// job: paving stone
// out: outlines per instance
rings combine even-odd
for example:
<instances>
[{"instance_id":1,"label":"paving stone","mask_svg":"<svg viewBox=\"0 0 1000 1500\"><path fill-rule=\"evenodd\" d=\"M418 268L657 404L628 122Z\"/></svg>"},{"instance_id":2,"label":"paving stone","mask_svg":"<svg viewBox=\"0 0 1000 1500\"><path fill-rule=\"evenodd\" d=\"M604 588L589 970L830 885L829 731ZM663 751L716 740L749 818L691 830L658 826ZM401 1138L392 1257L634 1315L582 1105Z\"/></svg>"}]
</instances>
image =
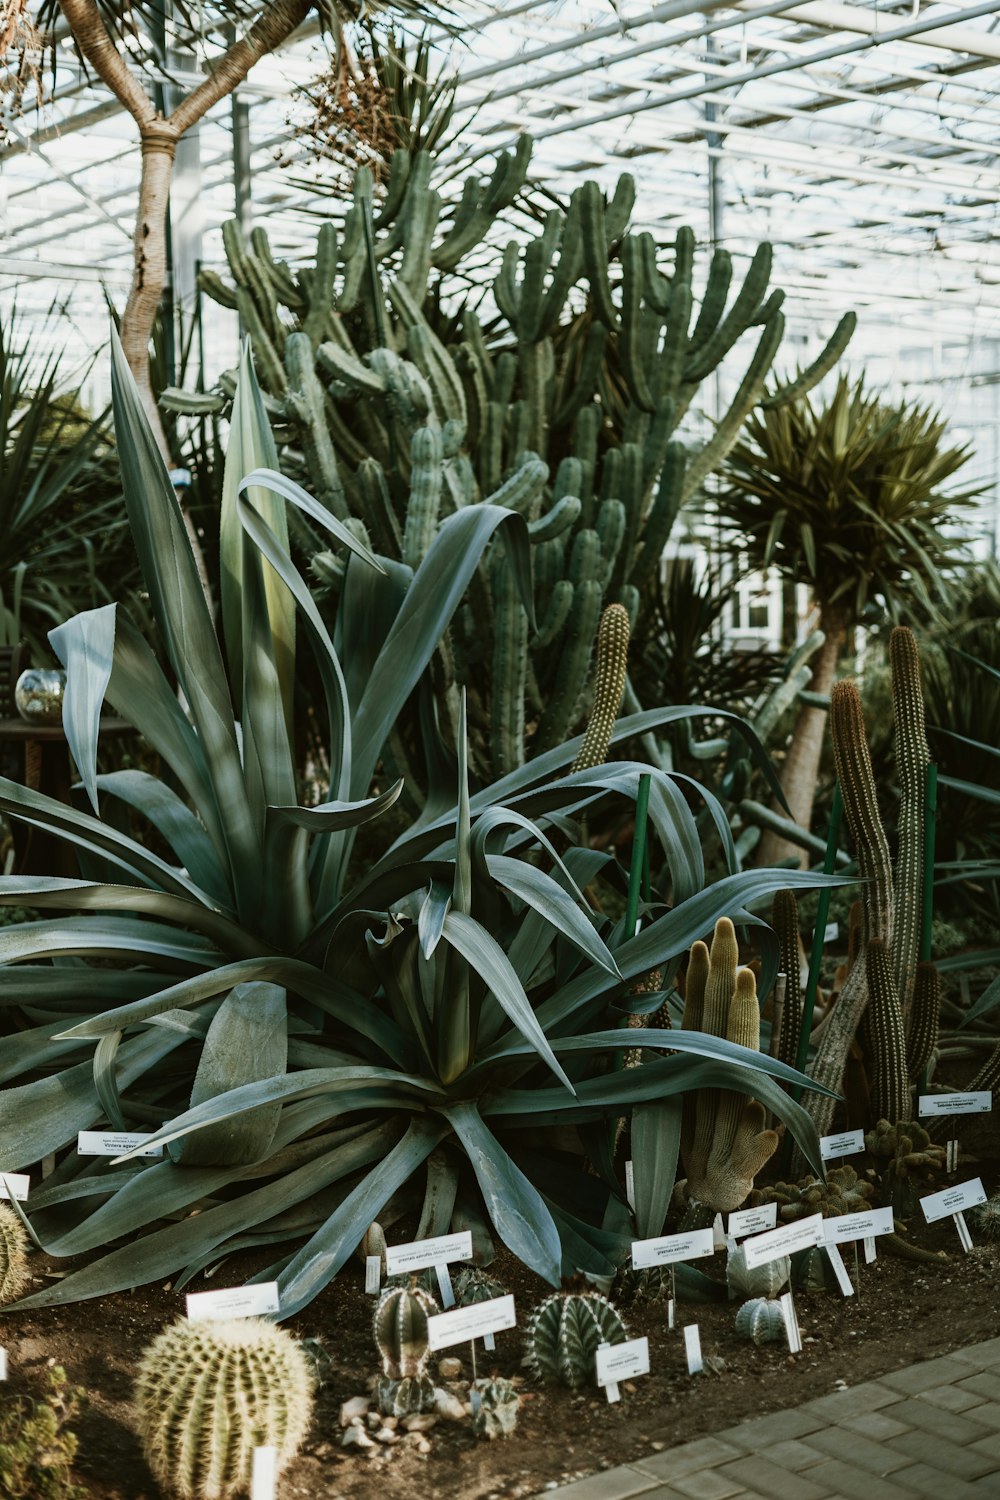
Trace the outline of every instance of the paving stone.
<instances>
[{"instance_id":1,"label":"paving stone","mask_svg":"<svg viewBox=\"0 0 1000 1500\"><path fill-rule=\"evenodd\" d=\"M997 1468L1000 1468L1000 1432L994 1432L973 1440L969 1445L971 1449L988 1457L992 1457Z\"/></svg>"},{"instance_id":2,"label":"paving stone","mask_svg":"<svg viewBox=\"0 0 1000 1500\"><path fill-rule=\"evenodd\" d=\"M984 1401L969 1410L969 1416L978 1423L993 1430L1000 1430L1000 1401Z\"/></svg>"},{"instance_id":3,"label":"paving stone","mask_svg":"<svg viewBox=\"0 0 1000 1500\"><path fill-rule=\"evenodd\" d=\"M955 1443L969 1443L988 1434L990 1427L976 1419L977 1408L972 1408L963 1413L943 1410L924 1400L922 1394L918 1397L905 1400L892 1409L893 1414L916 1430L936 1434Z\"/></svg>"},{"instance_id":4,"label":"paving stone","mask_svg":"<svg viewBox=\"0 0 1000 1500\"><path fill-rule=\"evenodd\" d=\"M775 1444L768 1442L766 1446L766 1456L769 1461L793 1472L800 1472L822 1461L826 1455L807 1443L799 1440L787 1440Z\"/></svg>"},{"instance_id":5,"label":"paving stone","mask_svg":"<svg viewBox=\"0 0 1000 1500\"><path fill-rule=\"evenodd\" d=\"M652 1479L673 1484L678 1477L741 1457L739 1450L721 1437L704 1438L669 1450L636 1460L631 1466Z\"/></svg>"},{"instance_id":6,"label":"paving stone","mask_svg":"<svg viewBox=\"0 0 1000 1500\"><path fill-rule=\"evenodd\" d=\"M887 1446L885 1442L877 1442L856 1433L848 1435L838 1428L811 1435L810 1444L816 1449L857 1469L866 1471L870 1475L884 1476L911 1461Z\"/></svg>"},{"instance_id":7,"label":"paving stone","mask_svg":"<svg viewBox=\"0 0 1000 1500\"><path fill-rule=\"evenodd\" d=\"M705 1468L672 1480L671 1487L689 1500L731 1500L745 1492L742 1480L735 1480L725 1475L724 1471L717 1468Z\"/></svg>"},{"instance_id":8,"label":"paving stone","mask_svg":"<svg viewBox=\"0 0 1000 1500\"><path fill-rule=\"evenodd\" d=\"M926 1463L917 1463L895 1472L893 1478L898 1484L906 1486L906 1494L911 1495L929 1496L929 1500L983 1500L984 1490L976 1485ZM995 1498L996 1489L990 1492Z\"/></svg>"},{"instance_id":9,"label":"paving stone","mask_svg":"<svg viewBox=\"0 0 1000 1500\"><path fill-rule=\"evenodd\" d=\"M791 1473L758 1454L748 1454L737 1461L724 1465L716 1472L745 1487L751 1486L775 1500L825 1500L829 1496L831 1487L815 1481L813 1476L816 1470L810 1470L805 1473Z\"/></svg>"},{"instance_id":10,"label":"paving stone","mask_svg":"<svg viewBox=\"0 0 1000 1500\"><path fill-rule=\"evenodd\" d=\"M940 1409L959 1413L983 1404L982 1399L977 1393L967 1391L956 1385L945 1385L933 1390L926 1390L919 1393L919 1400L934 1405Z\"/></svg>"},{"instance_id":11,"label":"paving stone","mask_svg":"<svg viewBox=\"0 0 1000 1500\"><path fill-rule=\"evenodd\" d=\"M967 1365L951 1356L943 1356L922 1362L880 1377L880 1383L907 1394L913 1394L938 1387L967 1377Z\"/></svg>"},{"instance_id":12,"label":"paving stone","mask_svg":"<svg viewBox=\"0 0 1000 1500\"><path fill-rule=\"evenodd\" d=\"M747 1420L719 1434L720 1439L738 1448L750 1450L777 1442L801 1438L826 1426L827 1419L799 1407Z\"/></svg>"},{"instance_id":13,"label":"paving stone","mask_svg":"<svg viewBox=\"0 0 1000 1500\"><path fill-rule=\"evenodd\" d=\"M886 1478L856 1467L841 1459L829 1458L823 1463L809 1471L809 1477L814 1483L822 1485L831 1493L852 1500L912 1500L912 1492L902 1487L897 1481L898 1475Z\"/></svg>"},{"instance_id":14,"label":"paving stone","mask_svg":"<svg viewBox=\"0 0 1000 1500\"><path fill-rule=\"evenodd\" d=\"M954 1353L953 1357L962 1361L971 1363L983 1368L1000 1365L1000 1337L981 1342Z\"/></svg>"},{"instance_id":15,"label":"paving stone","mask_svg":"<svg viewBox=\"0 0 1000 1500\"><path fill-rule=\"evenodd\" d=\"M988 1472L996 1464L993 1459L952 1442L938 1434L914 1430L906 1435L888 1440L887 1445L913 1462L927 1464L953 1479L973 1480Z\"/></svg>"},{"instance_id":16,"label":"paving stone","mask_svg":"<svg viewBox=\"0 0 1000 1500\"><path fill-rule=\"evenodd\" d=\"M628 1466L624 1466L591 1475L584 1479L570 1483L554 1492L562 1500L630 1500L631 1495L644 1495L653 1487L649 1477Z\"/></svg>"},{"instance_id":17,"label":"paving stone","mask_svg":"<svg viewBox=\"0 0 1000 1500\"><path fill-rule=\"evenodd\" d=\"M847 1418L838 1422L837 1426L851 1433L855 1433L879 1442L894 1436L899 1436L910 1430L910 1425L901 1420L897 1420L895 1414L899 1408L895 1405L884 1411L870 1412Z\"/></svg>"},{"instance_id":18,"label":"paving stone","mask_svg":"<svg viewBox=\"0 0 1000 1500\"><path fill-rule=\"evenodd\" d=\"M818 1416L828 1423L838 1423L846 1417L855 1416L896 1403L903 1399L903 1394L876 1381L872 1381L822 1397L813 1399L797 1409L801 1413Z\"/></svg>"},{"instance_id":19,"label":"paving stone","mask_svg":"<svg viewBox=\"0 0 1000 1500\"><path fill-rule=\"evenodd\" d=\"M961 1389L979 1394L985 1399L995 1402L1000 1402L1000 1374L982 1371L959 1381L958 1384Z\"/></svg>"}]
</instances>

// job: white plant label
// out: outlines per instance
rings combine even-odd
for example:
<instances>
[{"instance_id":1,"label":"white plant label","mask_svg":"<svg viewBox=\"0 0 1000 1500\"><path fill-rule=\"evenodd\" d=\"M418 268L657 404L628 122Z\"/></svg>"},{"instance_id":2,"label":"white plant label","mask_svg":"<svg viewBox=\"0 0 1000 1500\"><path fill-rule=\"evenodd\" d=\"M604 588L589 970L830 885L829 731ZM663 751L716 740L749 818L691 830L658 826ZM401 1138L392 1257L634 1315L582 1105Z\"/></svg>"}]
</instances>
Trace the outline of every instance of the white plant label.
<instances>
[{"instance_id":1,"label":"white plant label","mask_svg":"<svg viewBox=\"0 0 1000 1500\"><path fill-rule=\"evenodd\" d=\"M986 1202L986 1195L981 1178L976 1178L921 1198L920 1202L927 1222L934 1222L949 1215L953 1215Z\"/></svg>"},{"instance_id":2,"label":"white plant label","mask_svg":"<svg viewBox=\"0 0 1000 1500\"><path fill-rule=\"evenodd\" d=\"M675 1299L672 1297L668 1299L668 1306L667 1310L668 1314L667 1321L668 1330L674 1330L675 1326Z\"/></svg>"},{"instance_id":3,"label":"white plant label","mask_svg":"<svg viewBox=\"0 0 1000 1500\"><path fill-rule=\"evenodd\" d=\"M517 1324L514 1297L508 1295L458 1308L427 1318L429 1348L434 1351L512 1328Z\"/></svg>"},{"instance_id":4,"label":"white plant label","mask_svg":"<svg viewBox=\"0 0 1000 1500\"><path fill-rule=\"evenodd\" d=\"M822 1159L827 1160L864 1152L865 1148L863 1129L820 1137L820 1152Z\"/></svg>"},{"instance_id":5,"label":"white plant label","mask_svg":"<svg viewBox=\"0 0 1000 1500\"><path fill-rule=\"evenodd\" d=\"M632 1263L634 1270L711 1256L715 1250L713 1229L704 1229L685 1233L632 1242Z\"/></svg>"},{"instance_id":6,"label":"white plant label","mask_svg":"<svg viewBox=\"0 0 1000 1500\"><path fill-rule=\"evenodd\" d=\"M0 1381L6 1381L8 1378L8 1373L7 1352L5 1348L0 1348Z\"/></svg>"},{"instance_id":7,"label":"white plant label","mask_svg":"<svg viewBox=\"0 0 1000 1500\"><path fill-rule=\"evenodd\" d=\"M816 1214L788 1225L783 1225L769 1232L750 1238L744 1242L743 1249L747 1267L751 1269L793 1252L822 1243L824 1238L822 1215Z\"/></svg>"},{"instance_id":8,"label":"white plant label","mask_svg":"<svg viewBox=\"0 0 1000 1500\"><path fill-rule=\"evenodd\" d=\"M152 1138L150 1133L141 1133L82 1131L78 1133L78 1143L77 1150L79 1155L116 1156L131 1151L143 1156L161 1156L163 1151L162 1143L147 1148L146 1143Z\"/></svg>"},{"instance_id":9,"label":"white plant label","mask_svg":"<svg viewBox=\"0 0 1000 1500\"><path fill-rule=\"evenodd\" d=\"M447 1262L438 1262L434 1265L442 1307L447 1310L455 1306L455 1298Z\"/></svg>"},{"instance_id":10,"label":"white plant label","mask_svg":"<svg viewBox=\"0 0 1000 1500\"><path fill-rule=\"evenodd\" d=\"M625 1163L625 1189L627 1202L631 1210L635 1213L635 1202L634 1169L632 1160L628 1159Z\"/></svg>"},{"instance_id":11,"label":"white plant label","mask_svg":"<svg viewBox=\"0 0 1000 1500\"><path fill-rule=\"evenodd\" d=\"M957 1170L959 1154L959 1144L957 1139L949 1139L946 1144L946 1172L949 1176Z\"/></svg>"},{"instance_id":12,"label":"white plant label","mask_svg":"<svg viewBox=\"0 0 1000 1500\"><path fill-rule=\"evenodd\" d=\"M722 1250L726 1248L726 1237L721 1213L716 1213L712 1228L713 1240L713 1246L715 1250Z\"/></svg>"},{"instance_id":13,"label":"white plant label","mask_svg":"<svg viewBox=\"0 0 1000 1500\"><path fill-rule=\"evenodd\" d=\"M825 926L823 939L824 945L836 940L839 935L839 927L837 922L832 922Z\"/></svg>"},{"instance_id":14,"label":"white plant label","mask_svg":"<svg viewBox=\"0 0 1000 1500\"><path fill-rule=\"evenodd\" d=\"M693 1375L702 1371L703 1367L699 1328L697 1324L691 1324L684 1327L685 1352L687 1360L688 1374Z\"/></svg>"},{"instance_id":15,"label":"white plant label","mask_svg":"<svg viewBox=\"0 0 1000 1500\"><path fill-rule=\"evenodd\" d=\"M253 1449L253 1458L251 1500L275 1500L276 1494L278 1449L273 1446L261 1446Z\"/></svg>"},{"instance_id":16,"label":"white plant label","mask_svg":"<svg viewBox=\"0 0 1000 1500\"><path fill-rule=\"evenodd\" d=\"M918 1097L918 1115L929 1116L985 1113L992 1111L992 1091L976 1091L964 1093L945 1093Z\"/></svg>"},{"instance_id":17,"label":"white plant label","mask_svg":"<svg viewBox=\"0 0 1000 1500\"><path fill-rule=\"evenodd\" d=\"M890 1206L852 1214L833 1217L823 1221L823 1230L826 1243L834 1245L854 1240L869 1238L894 1232L893 1214Z\"/></svg>"},{"instance_id":18,"label":"white plant label","mask_svg":"<svg viewBox=\"0 0 1000 1500\"><path fill-rule=\"evenodd\" d=\"M381 1255L368 1255L365 1260L365 1294L370 1295L377 1295L380 1289L381 1279Z\"/></svg>"},{"instance_id":19,"label":"white plant label","mask_svg":"<svg viewBox=\"0 0 1000 1500\"><path fill-rule=\"evenodd\" d=\"M851 1281L840 1251L836 1243L828 1241L825 1248L839 1286L845 1297L854 1295L854 1287Z\"/></svg>"},{"instance_id":20,"label":"white plant label","mask_svg":"<svg viewBox=\"0 0 1000 1500\"><path fill-rule=\"evenodd\" d=\"M789 1351L794 1354L802 1351L802 1342L800 1329L792 1294L789 1290L780 1299L781 1310L785 1326Z\"/></svg>"},{"instance_id":21,"label":"white plant label","mask_svg":"<svg viewBox=\"0 0 1000 1500\"><path fill-rule=\"evenodd\" d=\"M777 1227L777 1203L768 1203L756 1208L750 1208L730 1213L728 1221L728 1233L734 1240L745 1236L762 1232Z\"/></svg>"},{"instance_id":22,"label":"white plant label","mask_svg":"<svg viewBox=\"0 0 1000 1500\"><path fill-rule=\"evenodd\" d=\"M387 1247L386 1252L386 1266L387 1276L411 1272L447 1264L452 1261L472 1260L472 1239L471 1230Z\"/></svg>"},{"instance_id":23,"label":"white plant label","mask_svg":"<svg viewBox=\"0 0 1000 1500\"><path fill-rule=\"evenodd\" d=\"M598 1385L606 1386L609 1402L619 1399L618 1386L622 1381L650 1373L648 1337L641 1337L615 1345L603 1344L596 1350L596 1377Z\"/></svg>"},{"instance_id":24,"label":"white plant label","mask_svg":"<svg viewBox=\"0 0 1000 1500\"><path fill-rule=\"evenodd\" d=\"M0 1198L13 1199L19 1201L27 1201L31 1179L27 1175L11 1173L0 1174Z\"/></svg>"},{"instance_id":25,"label":"white plant label","mask_svg":"<svg viewBox=\"0 0 1000 1500\"><path fill-rule=\"evenodd\" d=\"M865 1236L863 1240L863 1245L865 1260L866 1264L871 1264L877 1259L877 1250L875 1237Z\"/></svg>"},{"instance_id":26,"label":"white plant label","mask_svg":"<svg viewBox=\"0 0 1000 1500\"><path fill-rule=\"evenodd\" d=\"M266 1282L239 1288L223 1289L186 1295L187 1318L191 1321L200 1321L209 1319L251 1317L279 1311L278 1286L276 1282Z\"/></svg>"},{"instance_id":27,"label":"white plant label","mask_svg":"<svg viewBox=\"0 0 1000 1500\"><path fill-rule=\"evenodd\" d=\"M972 1250L973 1246L972 1238L963 1213L960 1211L953 1216L961 1245L964 1252L968 1253Z\"/></svg>"}]
</instances>

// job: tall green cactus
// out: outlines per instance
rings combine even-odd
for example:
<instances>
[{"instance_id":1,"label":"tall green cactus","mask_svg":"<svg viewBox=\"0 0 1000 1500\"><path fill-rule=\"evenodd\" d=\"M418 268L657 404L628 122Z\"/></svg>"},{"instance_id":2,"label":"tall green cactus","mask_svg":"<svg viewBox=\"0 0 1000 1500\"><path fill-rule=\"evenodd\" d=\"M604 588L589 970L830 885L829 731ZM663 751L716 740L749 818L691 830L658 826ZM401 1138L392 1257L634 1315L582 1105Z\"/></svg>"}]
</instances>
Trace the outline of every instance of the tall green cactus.
<instances>
[{"instance_id":1,"label":"tall green cactus","mask_svg":"<svg viewBox=\"0 0 1000 1500\"><path fill-rule=\"evenodd\" d=\"M565 205L549 209L532 238L503 241L505 215L524 185L531 149L525 138L514 151L500 154L489 178L468 177L451 209L430 185L431 161L423 152L396 151L379 203L369 173L361 168L342 223L321 226L314 265L294 271L272 255L264 232L226 225L224 241L232 282L208 270L200 283L205 294L237 310L252 338L261 385L288 444L283 463L305 467L309 486L338 514L362 519L380 552L414 567L427 550L439 519L461 506L488 501L520 510L528 520L536 569L536 629L530 630L503 553L487 561L452 629L456 681L441 673L434 690L451 695L444 717L454 720L459 687L467 690L473 770L488 780L572 736L589 714L592 648L600 613L612 602L625 606L633 628L677 514L732 445L747 414L760 399L783 337L782 292L769 292L771 250L761 245L738 283L728 251L714 252L700 303L695 292L695 246L691 230L682 227L665 257L651 235L628 226L636 191L627 175L608 199L595 182L585 182ZM681 434L681 424L701 386L740 344L743 371L734 398L706 443L693 447ZM469 276L482 281L486 239L500 245L490 288L500 317L485 329L468 301ZM815 379L841 353L854 327L848 314L817 363ZM339 572L325 558L318 571L337 585ZM461 311L445 314L451 291L460 292Z\"/></svg>"}]
</instances>

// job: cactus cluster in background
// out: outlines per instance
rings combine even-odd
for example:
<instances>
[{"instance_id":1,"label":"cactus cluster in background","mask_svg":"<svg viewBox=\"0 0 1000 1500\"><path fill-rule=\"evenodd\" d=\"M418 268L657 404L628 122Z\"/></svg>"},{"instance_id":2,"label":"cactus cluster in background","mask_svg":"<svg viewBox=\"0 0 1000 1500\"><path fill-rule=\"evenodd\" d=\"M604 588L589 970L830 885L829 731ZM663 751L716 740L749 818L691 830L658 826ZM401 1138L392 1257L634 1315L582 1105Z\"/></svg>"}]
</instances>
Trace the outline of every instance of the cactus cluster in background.
<instances>
[{"instance_id":1,"label":"cactus cluster in background","mask_svg":"<svg viewBox=\"0 0 1000 1500\"><path fill-rule=\"evenodd\" d=\"M560 1384L573 1389L580 1389L596 1383L596 1351L602 1343L616 1344L625 1342L629 1336L619 1312L608 1299L596 1292L555 1293L543 1301L532 1314L526 1332L527 1359L533 1373L541 1382Z\"/></svg>"},{"instance_id":2,"label":"cactus cluster in background","mask_svg":"<svg viewBox=\"0 0 1000 1500\"><path fill-rule=\"evenodd\" d=\"M866 1149L874 1159L879 1176L882 1198L904 1217L913 1212L921 1192L926 1191L945 1166L945 1147L933 1144L927 1130L914 1120L896 1124L881 1119L865 1137Z\"/></svg>"},{"instance_id":3,"label":"cactus cluster in background","mask_svg":"<svg viewBox=\"0 0 1000 1500\"><path fill-rule=\"evenodd\" d=\"M512 1436L517 1424L521 1398L512 1382L495 1375L490 1378L476 1380L470 1385L471 1423L475 1435L488 1440Z\"/></svg>"},{"instance_id":4,"label":"cactus cluster in background","mask_svg":"<svg viewBox=\"0 0 1000 1500\"><path fill-rule=\"evenodd\" d=\"M0 1306L13 1301L22 1293L30 1280L27 1265L28 1239L23 1227L15 1211L4 1204L0 1204Z\"/></svg>"},{"instance_id":5,"label":"cactus cluster in background","mask_svg":"<svg viewBox=\"0 0 1000 1500\"><path fill-rule=\"evenodd\" d=\"M521 511L528 523L534 566L534 621L529 618L501 548L486 560L435 661L434 684L443 736L449 742L461 685L468 691L474 770L490 781L572 735L589 711L597 624L608 603L620 603L634 626L675 517L732 445L748 412L760 399L783 337L782 290L770 290L771 248L759 246L734 297L730 253L716 249L699 306L694 291L695 243L690 229L680 228L666 260L651 234L630 229L635 184L625 175L608 199L595 182L584 182L564 207L548 207L532 237L507 242L491 283L496 314L481 322L461 273L472 254L481 279L485 237L503 235L503 219L524 187L531 147L526 139L498 157L490 178L466 177L458 203L448 205L429 186L431 160L424 152L396 151L379 202L367 169L359 169L344 224L324 223L318 234L315 264L295 271L273 256L265 231L224 227L231 281L204 270L202 291L241 315L287 467L298 459L311 491L386 557L415 568L448 513L486 499ZM745 334L753 341L731 404L703 446L688 446L678 432L701 387ZM845 316L814 367L767 399L780 402L815 384L839 357L853 332L854 314ZM317 572L335 588L343 587L345 564L328 553L317 560ZM211 408L214 399L168 392L164 400L175 409ZM234 377L225 374L220 388L231 396ZM411 765L410 790L423 779Z\"/></svg>"},{"instance_id":6,"label":"cactus cluster in background","mask_svg":"<svg viewBox=\"0 0 1000 1500\"><path fill-rule=\"evenodd\" d=\"M772 1202L778 1204L778 1220L786 1223L821 1213L824 1218L832 1218L865 1211L870 1206L874 1191L872 1183L860 1178L854 1168L846 1164L829 1170L825 1182L809 1176L796 1183L778 1182L764 1189L755 1189L751 1197L751 1205L758 1206Z\"/></svg>"},{"instance_id":7,"label":"cactus cluster in background","mask_svg":"<svg viewBox=\"0 0 1000 1500\"><path fill-rule=\"evenodd\" d=\"M135 1390L137 1429L148 1465L164 1492L184 1500L225 1500L250 1492L254 1448L267 1445L277 1450L279 1471L289 1463L305 1437L311 1415L313 1386L308 1358L287 1330L258 1318L236 1318L199 1322L181 1319L162 1332L142 1355Z\"/></svg>"},{"instance_id":8,"label":"cactus cluster in background","mask_svg":"<svg viewBox=\"0 0 1000 1500\"><path fill-rule=\"evenodd\" d=\"M459 1271L454 1283L454 1291L457 1305L462 1307L499 1298L509 1294L509 1289L498 1281L475 1268L466 1267Z\"/></svg>"},{"instance_id":9,"label":"cactus cluster in background","mask_svg":"<svg viewBox=\"0 0 1000 1500\"><path fill-rule=\"evenodd\" d=\"M765 1111L759 1103L733 1091L703 1088L685 1098L680 1150L687 1177L689 1208L684 1227L696 1227L697 1222L711 1223L717 1211L727 1212L739 1208L752 1189L755 1176L777 1149L778 1135L766 1127ZM717 920L710 951L700 940L691 947L686 979L683 1030L704 1032L758 1051L760 1044L760 1014L753 971L739 966L736 931L730 918Z\"/></svg>"}]
</instances>

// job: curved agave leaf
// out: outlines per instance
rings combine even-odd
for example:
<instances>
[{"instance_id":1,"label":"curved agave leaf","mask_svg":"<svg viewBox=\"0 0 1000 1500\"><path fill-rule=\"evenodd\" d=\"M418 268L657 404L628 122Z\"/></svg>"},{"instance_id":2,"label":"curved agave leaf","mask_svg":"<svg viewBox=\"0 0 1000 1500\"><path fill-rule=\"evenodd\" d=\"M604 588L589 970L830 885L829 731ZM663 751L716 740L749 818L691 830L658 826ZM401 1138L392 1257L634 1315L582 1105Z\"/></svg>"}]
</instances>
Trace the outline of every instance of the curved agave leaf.
<instances>
[{"instance_id":1,"label":"curved agave leaf","mask_svg":"<svg viewBox=\"0 0 1000 1500\"><path fill-rule=\"evenodd\" d=\"M217 638L179 506L143 408L117 334L112 330L112 396L118 452L127 512L150 602L174 671L183 689L201 743L215 795L241 917L257 910L261 895L261 861L244 779L228 683Z\"/></svg>"},{"instance_id":2,"label":"curved agave leaf","mask_svg":"<svg viewBox=\"0 0 1000 1500\"><path fill-rule=\"evenodd\" d=\"M82 613L48 633L49 642L68 673L61 719L69 746L95 814L99 816L96 777L96 768L100 715L111 674L114 656L116 604Z\"/></svg>"},{"instance_id":3,"label":"curved agave leaf","mask_svg":"<svg viewBox=\"0 0 1000 1500\"><path fill-rule=\"evenodd\" d=\"M254 470L245 476L238 487L241 494L253 487L263 488L281 496L295 505L334 536L355 555L367 563L380 573L386 572L383 564L368 548L355 537L352 531L300 485L271 468L261 467ZM287 540L284 547L287 552Z\"/></svg>"},{"instance_id":4,"label":"curved agave leaf","mask_svg":"<svg viewBox=\"0 0 1000 1500\"><path fill-rule=\"evenodd\" d=\"M621 977L613 955L604 943L588 918L568 893L547 874L529 863L503 855L488 855L486 861L488 871L500 886L534 909L564 937L588 958L617 978Z\"/></svg>"},{"instance_id":5,"label":"curved agave leaf","mask_svg":"<svg viewBox=\"0 0 1000 1500\"><path fill-rule=\"evenodd\" d=\"M447 1129L437 1121L418 1117L410 1122L405 1136L375 1169L349 1195L322 1227L292 1258L278 1277L280 1312L278 1318L290 1317L302 1309L330 1282L352 1253L388 1199L408 1180L444 1137Z\"/></svg>"},{"instance_id":6,"label":"curved agave leaf","mask_svg":"<svg viewBox=\"0 0 1000 1500\"><path fill-rule=\"evenodd\" d=\"M634 1107L631 1114L631 1157L633 1166L634 1206L637 1238L655 1238L662 1234L675 1183L681 1131L682 1107L680 1097L642 1102Z\"/></svg>"},{"instance_id":7,"label":"curved agave leaf","mask_svg":"<svg viewBox=\"0 0 1000 1500\"><path fill-rule=\"evenodd\" d=\"M254 1081L283 1074L287 1069L288 1043L286 998L284 988L259 980L236 986L222 1002L208 1029L191 1092L190 1101L192 1108ZM235 1124L229 1119L182 1139L175 1158L185 1165L237 1165L265 1159L272 1147L281 1109L280 1103L255 1110L250 1118Z\"/></svg>"},{"instance_id":8,"label":"curved agave leaf","mask_svg":"<svg viewBox=\"0 0 1000 1500\"><path fill-rule=\"evenodd\" d=\"M220 864L214 845L204 826L175 792L157 777L136 769L125 769L99 775L96 779L97 789L108 792L143 815L167 842L190 877L212 900L226 910L232 912L232 897L225 868Z\"/></svg>"},{"instance_id":9,"label":"curved agave leaf","mask_svg":"<svg viewBox=\"0 0 1000 1500\"><path fill-rule=\"evenodd\" d=\"M15 964L30 958L89 954L94 957L130 958L136 960L153 958L180 965L201 967L218 963L222 956L213 944L197 936L157 923L136 918L92 915L78 918L42 919L0 928L0 964Z\"/></svg>"},{"instance_id":10,"label":"curved agave leaf","mask_svg":"<svg viewBox=\"0 0 1000 1500\"><path fill-rule=\"evenodd\" d=\"M271 806L267 809L269 822L275 825L285 824L311 832L322 833L357 827L373 819L391 808L398 799L404 783L400 778L385 792L373 797L351 802L332 801L305 808L296 804L285 806Z\"/></svg>"},{"instance_id":11,"label":"curved agave leaf","mask_svg":"<svg viewBox=\"0 0 1000 1500\"><path fill-rule=\"evenodd\" d=\"M542 1197L492 1134L471 1101L442 1106L442 1112L452 1125L470 1160L491 1218L501 1239L515 1255L553 1285L560 1285L562 1255L558 1229Z\"/></svg>"},{"instance_id":12,"label":"curved agave leaf","mask_svg":"<svg viewBox=\"0 0 1000 1500\"><path fill-rule=\"evenodd\" d=\"M453 910L446 915L443 926L443 936L466 960L478 974L521 1034L572 1094L573 1086L555 1057L521 984L506 955L489 933L475 919Z\"/></svg>"}]
</instances>

